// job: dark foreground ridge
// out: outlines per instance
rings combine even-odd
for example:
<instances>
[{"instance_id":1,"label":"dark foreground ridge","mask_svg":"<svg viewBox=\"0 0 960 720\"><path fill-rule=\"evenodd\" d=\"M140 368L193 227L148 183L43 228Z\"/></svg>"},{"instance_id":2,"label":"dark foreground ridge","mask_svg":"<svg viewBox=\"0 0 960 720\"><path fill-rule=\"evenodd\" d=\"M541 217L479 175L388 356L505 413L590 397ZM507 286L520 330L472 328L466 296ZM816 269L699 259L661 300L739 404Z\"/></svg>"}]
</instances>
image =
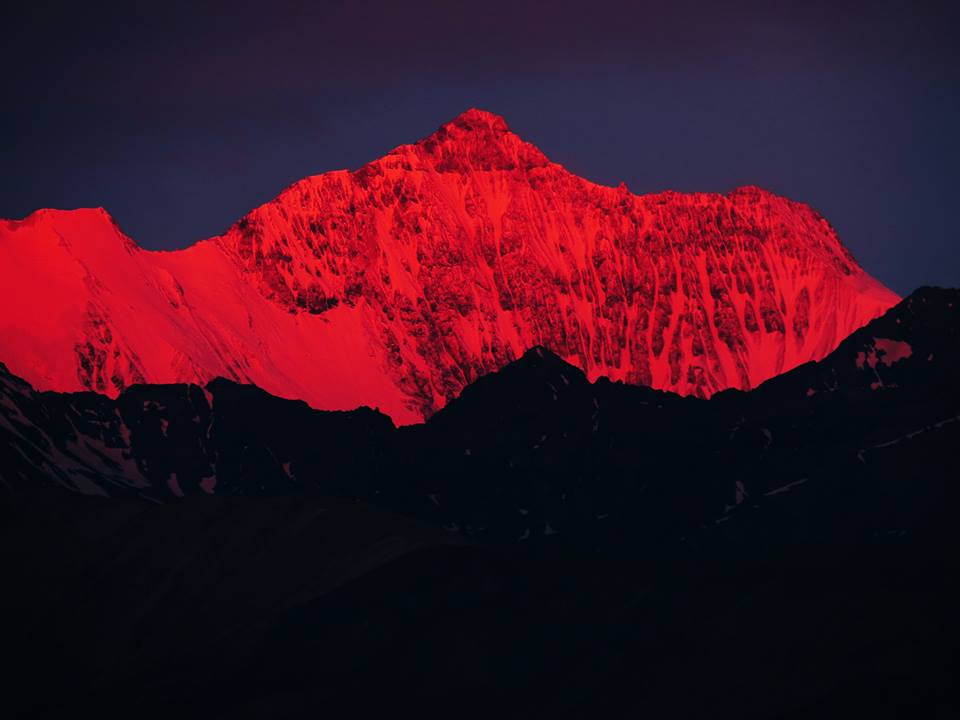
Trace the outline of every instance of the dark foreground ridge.
<instances>
[{"instance_id":1,"label":"dark foreground ridge","mask_svg":"<svg viewBox=\"0 0 960 720\"><path fill-rule=\"evenodd\" d=\"M542 348L477 381L425 424L398 428L376 411L323 412L224 380L197 385L134 385L114 400L90 393L38 393L4 370L0 382L0 471L4 492L0 553L6 577L1 628L15 665L9 683L37 714L94 709L103 714L216 717L365 715L409 709L423 715L548 717L765 718L952 716L958 705L951 685L958 607L957 444L960 439L960 291L924 288L848 338L824 360L799 367L751 392L727 391L707 401L587 377Z\"/></svg>"}]
</instances>

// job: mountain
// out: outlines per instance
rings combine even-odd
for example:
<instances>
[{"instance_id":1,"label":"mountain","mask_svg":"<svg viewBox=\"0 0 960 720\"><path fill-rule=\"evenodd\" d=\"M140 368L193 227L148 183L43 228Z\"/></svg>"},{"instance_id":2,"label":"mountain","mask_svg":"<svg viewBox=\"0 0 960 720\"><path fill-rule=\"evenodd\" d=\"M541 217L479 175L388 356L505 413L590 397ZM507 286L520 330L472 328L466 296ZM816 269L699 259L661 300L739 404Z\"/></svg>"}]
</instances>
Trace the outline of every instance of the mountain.
<instances>
[{"instance_id":1,"label":"mountain","mask_svg":"<svg viewBox=\"0 0 960 720\"><path fill-rule=\"evenodd\" d=\"M15 663L6 676L12 698L25 697L38 717L89 710L102 716L311 717L330 712L372 718L407 707L427 716L753 718L954 717L960 704L952 687L960 581L956 444L960 439L960 291L923 287L846 339L824 359L802 365L747 392L728 390L703 399L602 379L592 382L581 370L540 346L475 382L423 424L398 428L376 411L322 412L222 378L205 385L136 385L112 399L93 393L38 392L4 369L0 379L0 555L8 588L0 598L0 628Z\"/></svg>"},{"instance_id":2,"label":"mountain","mask_svg":"<svg viewBox=\"0 0 960 720\"><path fill-rule=\"evenodd\" d=\"M20 221L0 221L0 298L6 313L0 328L0 359L39 390L92 390L112 396L136 383L204 383L217 376L254 384L275 395L304 400L316 409L351 410L362 405L381 409L400 425L420 421L438 411L470 383L541 345L584 371L591 381L601 376L702 397L727 388L749 389L797 365L822 358L850 333L892 306L898 298L859 267L826 221L811 208L750 186L722 194L633 195L624 187L603 187L575 176L509 131L502 117L471 109L419 142L401 147L353 172L330 172L299 181L220 235L175 252L146 252L124 235L104 209L40 210Z\"/></svg>"},{"instance_id":3,"label":"mountain","mask_svg":"<svg viewBox=\"0 0 960 720\"><path fill-rule=\"evenodd\" d=\"M707 400L587 376L544 348L534 348L509 365L476 381L424 424L396 428L387 416L366 408L345 412L314 411L303 402L276 398L255 387L217 378L206 385L134 385L114 399L94 393L38 393L0 364L0 430L3 485L19 490L52 484L85 494L166 502L183 496L232 495L282 495L307 491L367 502L486 540L511 543L521 537L560 531L593 534L600 518L645 519L642 532L666 530L662 523L697 525L721 517L747 497L758 497L821 478L853 478L891 472L901 444L912 447L927 436L949 435L960 408L960 387L953 369L960 360L960 293L925 287L851 335L822 361L805 364L748 392L728 390ZM936 454L914 459L920 469L943 460Z\"/></svg>"}]
</instances>

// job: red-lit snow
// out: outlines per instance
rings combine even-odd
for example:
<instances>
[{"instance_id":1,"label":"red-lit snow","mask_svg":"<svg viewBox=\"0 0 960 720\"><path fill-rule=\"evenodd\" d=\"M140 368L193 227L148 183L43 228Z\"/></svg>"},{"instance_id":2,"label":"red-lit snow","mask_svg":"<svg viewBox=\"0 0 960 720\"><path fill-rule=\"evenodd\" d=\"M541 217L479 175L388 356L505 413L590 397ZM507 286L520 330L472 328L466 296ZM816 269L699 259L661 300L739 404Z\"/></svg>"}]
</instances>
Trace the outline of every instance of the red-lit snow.
<instances>
[{"instance_id":1,"label":"red-lit snow","mask_svg":"<svg viewBox=\"0 0 960 720\"><path fill-rule=\"evenodd\" d=\"M0 360L39 389L92 390L114 395L132 382L205 382L217 375L254 383L276 395L303 399L318 409L378 407L400 423L416 422L443 406L467 384L541 343L595 378L599 375L705 397L727 387L750 388L803 362L822 358L850 333L895 304L898 297L863 272L822 217L810 208L750 186L725 195L667 193L639 196L577 178L512 133L500 117L472 109L417 144L402 146L355 172L339 171L304 179L250 213L223 235L175 252L146 252L123 234L103 209L41 210L20 221L0 221ZM884 362L898 358L896 347L881 347Z\"/></svg>"},{"instance_id":2,"label":"red-lit snow","mask_svg":"<svg viewBox=\"0 0 960 720\"><path fill-rule=\"evenodd\" d=\"M862 369L866 366L872 369L879 363L889 367L897 361L908 358L912 355L912 348L907 342L881 338L874 338L872 347L857 354L856 359L857 367Z\"/></svg>"}]
</instances>

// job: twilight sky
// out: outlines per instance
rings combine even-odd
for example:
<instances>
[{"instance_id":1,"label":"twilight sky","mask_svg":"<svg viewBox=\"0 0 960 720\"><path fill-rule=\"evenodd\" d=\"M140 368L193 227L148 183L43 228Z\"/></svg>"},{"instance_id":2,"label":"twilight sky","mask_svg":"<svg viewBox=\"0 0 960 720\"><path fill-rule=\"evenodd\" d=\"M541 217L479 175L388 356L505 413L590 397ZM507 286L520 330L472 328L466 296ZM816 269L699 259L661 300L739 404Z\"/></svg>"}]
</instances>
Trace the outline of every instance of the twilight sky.
<instances>
[{"instance_id":1,"label":"twilight sky","mask_svg":"<svg viewBox=\"0 0 960 720\"><path fill-rule=\"evenodd\" d=\"M608 185L624 180L633 191L727 191L741 184L756 184L818 208L867 270L902 294L922 284L960 285L956 190L960 155L960 50L956 41L957 13L948 3L830 2L655 2L491 0L485 2L240 0L228 3L166 2L133 9L138 3L33 3L0 13L3 103L0 107L0 217L20 218L39 207L105 206L132 238L148 248L176 248L222 231L243 214L303 176L362 164L403 143L418 139L470 106L503 114L512 129L577 174Z\"/></svg>"}]
</instances>

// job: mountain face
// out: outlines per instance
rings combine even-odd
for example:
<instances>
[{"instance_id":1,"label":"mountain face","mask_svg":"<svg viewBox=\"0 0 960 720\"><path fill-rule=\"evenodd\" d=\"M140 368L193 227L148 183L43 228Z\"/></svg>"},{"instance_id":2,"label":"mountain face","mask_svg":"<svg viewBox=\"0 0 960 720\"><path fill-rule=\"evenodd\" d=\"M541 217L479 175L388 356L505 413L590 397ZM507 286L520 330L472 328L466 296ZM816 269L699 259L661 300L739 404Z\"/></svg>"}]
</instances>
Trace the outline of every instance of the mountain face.
<instances>
[{"instance_id":1,"label":"mountain face","mask_svg":"<svg viewBox=\"0 0 960 720\"><path fill-rule=\"evenodd\" d=\"M748 389L801 363L822 358L846 336L898 301L895 295L863 272L822 217L808 207L748 186L726 195L667 193L639 196L579 179L509 131L501 117L471 109L417 144L402 146L354 172L338 171L304 179L243 218L224 234L176 252L146 252L124 235L104 210L39 211L20 221L0 221L0 355L12 371L41 389L95 391L113 396L134 383L204 383L217 376L255 384L279 396L302 399L317 409L379 408L403 425L435 414L471 382L541 345L583 370L591 381L600 376L706 398L724 388Z\"/></svg>"},{"instance_id":2,"label":"mountain face","mask_svg":"<svg viewBox=\"0 0 960 720\"><path fill-rule=\"evenodd\" d=\"M0 558L9 590L0 596L0 628L15 663L7 678L11 692L27 697L39 718L89 708L102 716L311 717L329 713L378 718L402 705L440 716L748 718L956 717L953 656L960 637L960 535L956 523L960 394L960 291L923 288L855 332L821 361L804 364L746 393L731 389L706 400L588 376L546 349L538 347L474 383L423 424L398 428L376 411L324 412L222 379L199 385L136 385L112 399L99 394L38 392L0 366Z\"/></svg>"}]
</instances>

